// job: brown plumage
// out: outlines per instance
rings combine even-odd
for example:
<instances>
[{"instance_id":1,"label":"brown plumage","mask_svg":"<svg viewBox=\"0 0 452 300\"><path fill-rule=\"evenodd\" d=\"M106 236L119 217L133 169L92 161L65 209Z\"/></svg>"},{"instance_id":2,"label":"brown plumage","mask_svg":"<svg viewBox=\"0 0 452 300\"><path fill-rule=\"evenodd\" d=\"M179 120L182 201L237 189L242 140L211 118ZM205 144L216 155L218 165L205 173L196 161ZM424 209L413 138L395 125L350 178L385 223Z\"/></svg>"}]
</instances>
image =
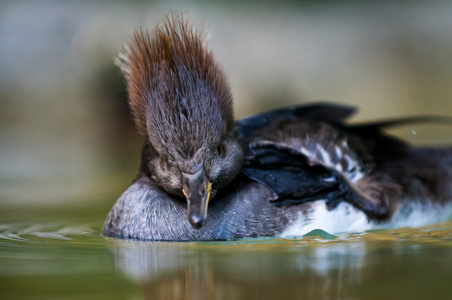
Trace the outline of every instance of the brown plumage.
<instances>
[{"instance_id":1,"label":"brown plumage","mask_svg":"<svg viewBox=\"0 0 452 300\"><path fill-rule=\"evenodd\" d=\"M150 106L168 106L173 110L175 105L185 106L187 114L191 112L191 105L202 105L209 109L213 109L212 113L216 113L228 122L226 130L230 130L234 125L231 96L229 86L222 71L215 61L203 38L203 31L197 31L188 20L181 15L170 14L162 25L157 25L153 32L135 30L133 40L125 46L124 52L120 54L116 62L124 74L127 82L127 88L129 96L129 103L134 116L137 128L141 134L146 135L148 131L152 132L159 118L166 117L154 113ZM175 103L171 98L178 90L184 92L187 88L187 81L204 81L206 89L210 89L216 99L206 98L201 102L191 103ZM185 121L182 115L180 119L173 120L181 126L185 125ZM218 108L212 103L217 100ZM150 112L151 116L147 116Z\"/></svg>"}]
</instances>

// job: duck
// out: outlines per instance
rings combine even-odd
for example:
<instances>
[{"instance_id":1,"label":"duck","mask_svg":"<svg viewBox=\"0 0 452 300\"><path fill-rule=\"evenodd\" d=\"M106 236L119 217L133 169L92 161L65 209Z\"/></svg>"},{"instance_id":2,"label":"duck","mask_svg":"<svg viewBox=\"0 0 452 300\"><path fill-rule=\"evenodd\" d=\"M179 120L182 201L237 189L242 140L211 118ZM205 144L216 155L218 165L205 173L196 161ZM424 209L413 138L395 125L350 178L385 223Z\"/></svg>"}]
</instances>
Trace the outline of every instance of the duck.
<instances>
[{"instance_id":1,"label":"duck","mask_svg":"<svg viewBox=\"0 0 452 300\"><path fill-rule=\"evenodd\" d=\"M331 233L354 230L362 231L380 226L394 226L394 220L422 219L414 211L431 211L435 221L451 217L452 148L414 148L404 142L385 134L384 128L420 121L431 121L431 117L391 120L350 126L346 121L357 110L352 107L329 103L309 104L278 109L238 120L234 119L230 87L225 75L205 42L203 30L198 31L186 16L171 14L152 31L135 30L134 36L115 60L126 80L129 105L138 131L144 138L139 171L131 186L119 197L106 218L102 231L105 236L117 238L153 241L185 241L230 240L253 237L280 237L304 234L313 229L324 229Z\"/></svg>"}]
</instances>

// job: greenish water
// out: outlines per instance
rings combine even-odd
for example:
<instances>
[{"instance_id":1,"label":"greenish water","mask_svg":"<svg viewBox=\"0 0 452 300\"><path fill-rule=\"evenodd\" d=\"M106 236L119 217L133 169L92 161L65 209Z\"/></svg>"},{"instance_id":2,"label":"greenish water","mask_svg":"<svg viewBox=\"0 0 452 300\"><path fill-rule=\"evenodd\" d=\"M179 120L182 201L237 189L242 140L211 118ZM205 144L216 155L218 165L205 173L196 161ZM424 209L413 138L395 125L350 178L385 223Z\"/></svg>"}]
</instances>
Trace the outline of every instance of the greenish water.
<instances>
[{"instance_id":1,"label":"greenish water","mask_svg":"<svg viewBox=\"0 0 452 300\"><path fill-rule=\"evenodd\" d=\"M452 292L452 222L416 229L408 228L333 236L318 230L298 239L287 240L277 239L253 239L229 242L163 243L139 242L127 241L104 238L100 233L104 215L103 208L75 211L61 210L43 211L37 210L19 211L3 209L0 214L0 299L450 299Z\"/></svg>"}]
</instances>

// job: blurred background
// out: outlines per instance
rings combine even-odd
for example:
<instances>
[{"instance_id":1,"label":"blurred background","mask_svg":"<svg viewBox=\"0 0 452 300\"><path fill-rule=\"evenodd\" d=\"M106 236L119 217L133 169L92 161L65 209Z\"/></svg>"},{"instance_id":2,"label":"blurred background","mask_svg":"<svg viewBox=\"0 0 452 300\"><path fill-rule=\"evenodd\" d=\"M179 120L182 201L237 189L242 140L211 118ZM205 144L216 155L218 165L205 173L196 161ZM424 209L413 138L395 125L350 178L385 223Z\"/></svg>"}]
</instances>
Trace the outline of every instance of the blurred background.
<instances>
[{"instance_id":1,"label":"blurred background","mask_svg":"<svg viewBox=\"0 0 452 300\"><path fill-rule=\"evenodd\" d=\"M64 207L75 211L83 206L105 215L118 197L130 184L137 170L142 139L135 131L127 106L125 88L121 75L113 60L118 51L130 37L134 28L152 27L170 12L187 12L197 25L205 23L209 33L209 44L228 75L234 97L237 118L280 106L326 100L359 107L359 112L351 121L372 120L389 117L429 114L452 115L452 1L277 1L159 1L85 1L27 0L21 1L0 1L0 215L19 213L22 207L44 209ZM393 132L417 145L452 143L452 128L444 126L428 126L405 126Z\"/></svg>"}]
</instances>

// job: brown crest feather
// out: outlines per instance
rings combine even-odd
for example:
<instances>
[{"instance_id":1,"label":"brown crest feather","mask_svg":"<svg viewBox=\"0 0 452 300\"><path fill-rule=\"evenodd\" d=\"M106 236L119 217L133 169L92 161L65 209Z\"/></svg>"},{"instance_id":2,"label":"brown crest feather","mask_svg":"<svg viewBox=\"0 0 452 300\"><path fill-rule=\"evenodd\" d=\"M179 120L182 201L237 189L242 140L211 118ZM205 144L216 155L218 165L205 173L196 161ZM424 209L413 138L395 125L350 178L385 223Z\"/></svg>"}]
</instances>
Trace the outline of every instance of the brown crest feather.
<instances>
[{"instance_id":1,"label":"brown crest feather","mask_svg":"<svg viewBox=\"0 0 452 300\"><path fill-rule=\"evenodd\" d=\"M161 101L176 101L172 99L161 99L157 100L154 98L170 98L166 95L175 94L168 89L184 89L183 83L173 83L175 76L177 81L178 68L184 67L205 83L216 99L207 101L215 101L219 109L221 116L226 122L228 130L234 126L233 118L232 103L229 86L225 79L222 71L216 63L211 53L203 40L203 30L197 32L187 18L181 15L169 14L163 24L158 24L152 33L142 30L134 32L134 37L131 42L126 45L124 51L120 53L116 62L125 76L129 98L129 105L132 111L138 131L144 135L148 135L150 128L150 118L152 118L151 105L167 106ZM158 110L165 110L160 106Z\"/></svg>"}]
</instances>

